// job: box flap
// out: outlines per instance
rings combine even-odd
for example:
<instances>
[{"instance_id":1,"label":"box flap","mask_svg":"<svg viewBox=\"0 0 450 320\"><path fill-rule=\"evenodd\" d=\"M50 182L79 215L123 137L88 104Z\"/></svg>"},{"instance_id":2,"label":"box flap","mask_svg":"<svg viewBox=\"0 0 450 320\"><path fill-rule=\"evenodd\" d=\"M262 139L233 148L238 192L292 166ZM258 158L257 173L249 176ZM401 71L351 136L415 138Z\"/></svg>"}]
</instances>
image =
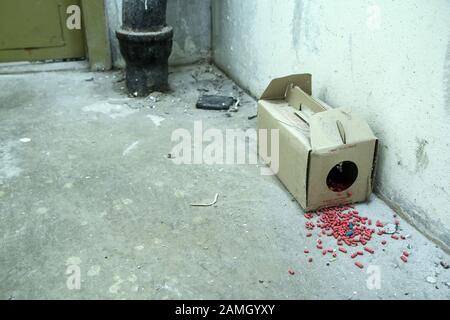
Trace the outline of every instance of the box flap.
<instances>
[{"instance_id":1,"label":"box flap","mask_svg":"<svg viewBox=\"0 0 450 320\"><path fill-rule=\"evenodd\" d=\"M296 74L298 75L293 75L272 80L268 87L262 95L260 99L263 100L275 100L279 99L281 100L285 98L286 90L290 84L292 84L299 87L308 94L312 95L312 74Z\"/></svg>"},{"instance_id":2,"label":"box flap","mask_svg":"<svg viewBox=\"0 0 450 320\"><path fill-rule=\"evenodd\" d=\"M258 102L259 106L268 112L273 120L277 122L279 127L285 127L287 131L295 137L304 144L305 148L311 151L310 134L310 129L308 124L295 114L295 109L289 106L284 102L278 101L263 101L263 100Z\"/></svg>"},{"instance_id":3,"label":"box flap","mask_svg":"<svg viewBox=\"0 0 450 320\"><path fill-rule=\"evenodd\" d=\"M323 112L327 110L323 105L310 95L308 94L299 87L294 85L295 84L291 84L287 87L285 99L289 105L297 109L298 110L305 111L305 108L309 109L311 113Z\"/></svg>"},{"instance_id":4,"label":"box flap","mask_svg":"<svg viewBox=\"0 0 450 320\"><path fill-rule=\"evenodd\" d=\"M342 109L332 109L327 111L315 114L310 118L311 144L313 150L317 150L330 148L353 144L366 141L377 140L367 123L361 119L347 113Z\"/></svg>"}]
</instances>

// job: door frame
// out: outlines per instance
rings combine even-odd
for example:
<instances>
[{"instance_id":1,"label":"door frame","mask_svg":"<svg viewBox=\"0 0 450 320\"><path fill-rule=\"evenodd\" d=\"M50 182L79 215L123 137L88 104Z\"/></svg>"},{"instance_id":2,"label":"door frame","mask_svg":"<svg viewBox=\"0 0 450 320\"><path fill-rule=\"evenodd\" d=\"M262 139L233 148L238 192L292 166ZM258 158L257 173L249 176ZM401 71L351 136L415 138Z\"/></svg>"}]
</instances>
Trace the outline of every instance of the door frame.
<instances>
[{"instance_id":1,"label":"door frame","mask_svg":"<svg viewBox=\"0 0 450 320\"><path fill-rule=\"evenodd\" d=\"M105 4L105 0L81 0L82 17L86 46L86 55L92 70L97 71L108 70L112 68L112 63L110 42L107 21Z\"/></svg>"}]
</instances>

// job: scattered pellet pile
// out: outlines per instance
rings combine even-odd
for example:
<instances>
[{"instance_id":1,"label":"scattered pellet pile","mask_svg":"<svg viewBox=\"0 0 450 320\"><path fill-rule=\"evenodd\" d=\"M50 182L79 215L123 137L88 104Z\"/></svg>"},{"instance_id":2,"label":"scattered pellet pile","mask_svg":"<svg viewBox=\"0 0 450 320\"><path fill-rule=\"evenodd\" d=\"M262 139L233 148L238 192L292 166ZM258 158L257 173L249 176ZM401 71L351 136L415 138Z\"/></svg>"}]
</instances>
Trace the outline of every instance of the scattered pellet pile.
<instances>
[{"instance_id":1,"label":"scattered pellet pile","mask_svg":"<svg viewBox=\"0 0 450 320\"><path fill-rule=\"evenodd\" d=\"M381 221L373 221L369 218L360 216L359 212L351 205L348 206L328 208L305 214L306 221L305 226L308 231L307 238L317 238L315 245L316 249L321 251L323 256L331 255L333 262L340 255L345 255L355 259L355 266L363 270L364 266L357 258L366 254L375 254L377 246L376 241L383 246L387 245L388 241L387 237L395 241L400 241L405 240L409 237L399 233L399 228L400 222L394 214L392 223L384 225ZM336 245L329 248L324 247L324 238L334 238L333 242L336 241ZM410 256L410 252L404 251L400 257L403 262L407 263ZM310 263L314 260L308 255L311 253L308 248L303 251L307 256ZM380 237L379 242L374 237Z\"/></svg>"}]
</instances>

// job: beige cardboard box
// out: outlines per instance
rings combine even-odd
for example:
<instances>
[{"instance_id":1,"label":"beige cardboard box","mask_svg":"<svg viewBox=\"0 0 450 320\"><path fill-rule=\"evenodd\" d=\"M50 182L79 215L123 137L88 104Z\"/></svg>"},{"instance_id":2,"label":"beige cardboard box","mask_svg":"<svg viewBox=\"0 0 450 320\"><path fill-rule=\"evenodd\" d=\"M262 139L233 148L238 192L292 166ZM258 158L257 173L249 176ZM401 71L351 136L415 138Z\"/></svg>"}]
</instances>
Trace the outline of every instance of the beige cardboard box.
<instances>
[{"instance_id":1,"label":"beige cardboard box","mask_svg":"<svg viewBox=\"0 0 450 320\"><path fill-rule=\"evenodd\" d=\"M331 109L312 97L311 74L306 74L290 76L273 80L264 93L258 103L258 129L279 130L279 160L277 176L305 210L310 211L325 207L335 206L366 201L372 192L378 146L378 140L366 122L346 112L342 109ZM258 139L258 150L271 150L271 144L277 141L271 141L270 132L267 138L269 146L262 146L262 139ZM269 157L260 152L260 157L269 164L273 156Z\"/></svg>"}]
</instances>

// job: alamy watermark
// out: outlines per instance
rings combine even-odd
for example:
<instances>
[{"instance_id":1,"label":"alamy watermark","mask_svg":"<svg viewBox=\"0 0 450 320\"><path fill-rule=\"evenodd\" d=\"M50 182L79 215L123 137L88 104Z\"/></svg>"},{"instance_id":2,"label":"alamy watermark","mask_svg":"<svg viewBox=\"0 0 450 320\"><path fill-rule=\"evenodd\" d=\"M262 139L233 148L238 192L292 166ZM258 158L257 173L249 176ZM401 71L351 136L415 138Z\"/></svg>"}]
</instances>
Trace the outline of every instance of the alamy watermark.
<instances>
[{"instance_id":1,"label":"alamy watermark","mask_svg":"<svg viewBox=\"0 0 450 320\"><path fill-rule=\"evenodd\" d=\"M66 12L69 16L66 20L66 25L69 30L81 30L81 8L77 5L71 5L67 7Z\"/></svg>"},{"instance_id":2,"label":"alamy watermark","mask_svg":"<svg viewBox=\"0 0 450 320\"><path fill-rule=\"evenodd\" d=\"M72 257L67 260L66 265L67 265L65 273L67 277L66 280L66 286L68 290L80 290L81 288L81 269L80 265L82 260L76 257Z\"/></svg>"},{"instance_id":3,"label":"alamy watermark","mask_svg":"<svg viewBox=\"0 0 450 320\"><path fill-rule=\"evenodd\" d=\"M376 4L373 4L367 7L367 18L366 22L367 28L371 31L375 31L380 29L382 24L382 10L380 6Z\"/></svg>"},{"instance_id":4,"label":"alamy watermark","mask_svg":"<svg viewBox=\"0 0 450 320\"><path fill-rule=\"evenodd\" d=\"M366 280L366 284L368 289L371 290L380 290L381 288L381 267L379 266L372 265L368 267L367 272L369 276Z\"/></svg>"},{"instance_id":5,"label":"alamy watermark","mask_svg":"<svg viewBox=\"0 0 450 320\"><path fill-rule=\"evenodd\" d=\"M269 167L260 167L261 176L274 175L278 173L279 169L279 130L253 129L249 129L245 131L241 129L230 129L222 130L214 128L203 130L203 121L194 121L193 135L188 129L178 129L173 132L171 137L172 143L176 144L172 150L171 155L175 164L180 165L199 165L203 164L210 165L259 165L258 153L268 163Z\"/></svg>"}]
</instances>

